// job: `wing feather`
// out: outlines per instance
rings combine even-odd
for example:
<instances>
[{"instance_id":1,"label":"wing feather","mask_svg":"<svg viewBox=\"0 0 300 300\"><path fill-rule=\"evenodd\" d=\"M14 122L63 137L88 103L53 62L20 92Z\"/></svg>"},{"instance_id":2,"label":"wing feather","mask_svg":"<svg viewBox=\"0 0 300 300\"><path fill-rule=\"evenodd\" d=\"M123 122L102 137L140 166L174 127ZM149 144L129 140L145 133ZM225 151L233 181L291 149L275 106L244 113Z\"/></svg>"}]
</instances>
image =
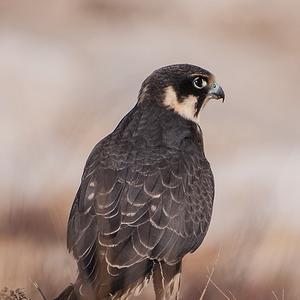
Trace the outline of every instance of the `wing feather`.
<instances>
[{"instance_id":1,"label":"wing feather","mask_svg":"<svg viewBox=\"0 0 300 300\"><path fill-rule=\"evenodd\" d=\"M92 153L88 161L83 175L82 182L75 199L70 215L68 227L68 246L78 261L79 271L92 282L99 275L104 285L108 283L108 278L114 282L121 276L125 276L125 269L144 265L143 260L156 260L171 264L177 264L187 252L194 251L202 241L208 227L212 208L213 194L213 177L208 163L205 158L199 159L199 152L194 149L189 153L185 153L179 150L173 151L160 149L158 153L129 152L125 154L121 151L112 148L101 150L101 144ZM102 265L99 269L106 274L97 274L97 267L100 260Z\"/></svg>"}]
</instances>

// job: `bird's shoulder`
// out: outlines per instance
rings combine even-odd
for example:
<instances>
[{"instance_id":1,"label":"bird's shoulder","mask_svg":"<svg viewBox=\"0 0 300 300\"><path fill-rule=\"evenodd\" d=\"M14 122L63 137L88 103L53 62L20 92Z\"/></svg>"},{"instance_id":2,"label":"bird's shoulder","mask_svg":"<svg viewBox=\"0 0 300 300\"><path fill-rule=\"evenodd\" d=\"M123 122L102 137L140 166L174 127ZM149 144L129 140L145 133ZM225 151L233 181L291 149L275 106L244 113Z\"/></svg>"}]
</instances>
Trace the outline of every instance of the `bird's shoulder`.
<instances>
[{"instance_id":1,"label":"bird's shoulder","mask_svg":"<svg viewBox=\"0 0 300 300\"><path fill-rule=\"evenodd\" d=\"M213 196L213 178L209 163L204 156L201 131L188 123L182 122L181 130L177 130L180 120L168 115L160 116L160 120L165 118L163 123L149 122L149 117L155 114L146 114L147 123L144 119L146 115L139 112L129 113L120 123L114 131L95 146L88 159L85 167L80 187L77 194L70 214L68 234L68 246L71 250L76 242L80 246L81 235L85 233L84 239L93 238L98 234L103 244L121 243L122 239L131 234L132 228L136 228L140 233L144 230L157 230L157 236L155 241L146 240L142 241L151 248L156 247L156 256L162 256L165 250L160 248L164 243L157 244L160 239L168 241L178 236L178 241L191 239L186 248L181 248L182 254L191 250L197 242L195 238L200 235L199 242L205 234L210 218ZM116 238L106 241L104 238L118 231ZM148 234L140 234L141 239L149 239ZM169 259L173 261L175 253L169 252ZM85 234L88 227L90 235Z\"/></svg>"},{"instance_id":2,"label":"bird's shoulder","mask_svg":"<svg viewBox=\"0 0 300 300\"><path fill-rule=\"evenodd\" d=\"M207 161L204 154L202 134L200 127L191 122L164 109L139 109L136 107L124 117L113 132L98 143L94 148L88 158L85 166L84 177L88 175L91 171L103 167L118 169L124 165L141 164L151 164L158 161L163 161L167 158L169 160L177 160L182 158L182 156L196 158L204 162Z\"/></svg>"}]
</instances>

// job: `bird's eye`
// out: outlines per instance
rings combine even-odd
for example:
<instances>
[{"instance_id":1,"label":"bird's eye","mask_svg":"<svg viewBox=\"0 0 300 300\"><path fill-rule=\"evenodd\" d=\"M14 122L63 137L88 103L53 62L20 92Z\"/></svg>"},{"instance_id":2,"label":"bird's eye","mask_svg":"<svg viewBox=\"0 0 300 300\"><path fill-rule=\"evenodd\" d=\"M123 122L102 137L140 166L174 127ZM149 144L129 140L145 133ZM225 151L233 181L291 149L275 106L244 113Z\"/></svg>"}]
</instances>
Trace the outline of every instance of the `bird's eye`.
<instances>
[{"instance_id":1,"label":"bird's eye","mask_svg":"<svg viewBox=\"0 0 300 300\"><path fill-rule=\"evenodd\" d=\"M198 77L197 77L193 80L193 84L195 88L200 89L204 88L207 85L207 81L202 78Z\"/></svg>"}]
</instances>

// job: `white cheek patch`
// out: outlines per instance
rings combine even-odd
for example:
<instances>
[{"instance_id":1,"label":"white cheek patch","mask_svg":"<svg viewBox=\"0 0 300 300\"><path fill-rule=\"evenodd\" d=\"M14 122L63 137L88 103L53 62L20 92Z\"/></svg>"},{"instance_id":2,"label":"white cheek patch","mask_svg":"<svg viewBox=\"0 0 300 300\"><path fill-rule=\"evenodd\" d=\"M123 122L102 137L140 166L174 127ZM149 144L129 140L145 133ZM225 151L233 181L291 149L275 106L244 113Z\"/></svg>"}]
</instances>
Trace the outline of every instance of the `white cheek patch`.
<instances>
[{"instance_id":1,"label":"white cheek patch","mask_svg":"<svg viewBox=\"0 0 300 300\"><path fill-rule=\"evenodd\" d=\"M199 114L195 117L197 99L194 95L190 95L179 102L175 91L173 87L170 86L165 89L165 97L163 102L165 106L171 109L172 109L181 116L186 119L191 120L196 123L199 123Z\"/></svg>"}]
</instances>

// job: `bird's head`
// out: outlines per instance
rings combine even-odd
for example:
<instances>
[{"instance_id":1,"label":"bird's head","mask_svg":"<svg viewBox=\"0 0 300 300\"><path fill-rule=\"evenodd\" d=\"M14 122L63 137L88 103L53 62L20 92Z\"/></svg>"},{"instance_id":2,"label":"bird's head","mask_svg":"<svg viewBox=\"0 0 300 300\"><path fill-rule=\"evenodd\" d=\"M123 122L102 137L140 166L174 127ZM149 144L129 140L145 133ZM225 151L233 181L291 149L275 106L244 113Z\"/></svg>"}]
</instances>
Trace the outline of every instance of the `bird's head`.
<instances>
[{"instance_id":1,"label":"bird's head","mask_svg":"<svg viewBox=\"0 0 300 300\"><path fill-rule=\"evenodd\" d=\"M143 82L138 99L138 103L153 101L160 105L177 113L183 117L198 123L199 121L199 112L211 98L224 101L225 95L223 89L216 83L215 78L210 72L197 66L186 64L177 64L161 68L155 71Z\"/></svg>"}]
</instances>

